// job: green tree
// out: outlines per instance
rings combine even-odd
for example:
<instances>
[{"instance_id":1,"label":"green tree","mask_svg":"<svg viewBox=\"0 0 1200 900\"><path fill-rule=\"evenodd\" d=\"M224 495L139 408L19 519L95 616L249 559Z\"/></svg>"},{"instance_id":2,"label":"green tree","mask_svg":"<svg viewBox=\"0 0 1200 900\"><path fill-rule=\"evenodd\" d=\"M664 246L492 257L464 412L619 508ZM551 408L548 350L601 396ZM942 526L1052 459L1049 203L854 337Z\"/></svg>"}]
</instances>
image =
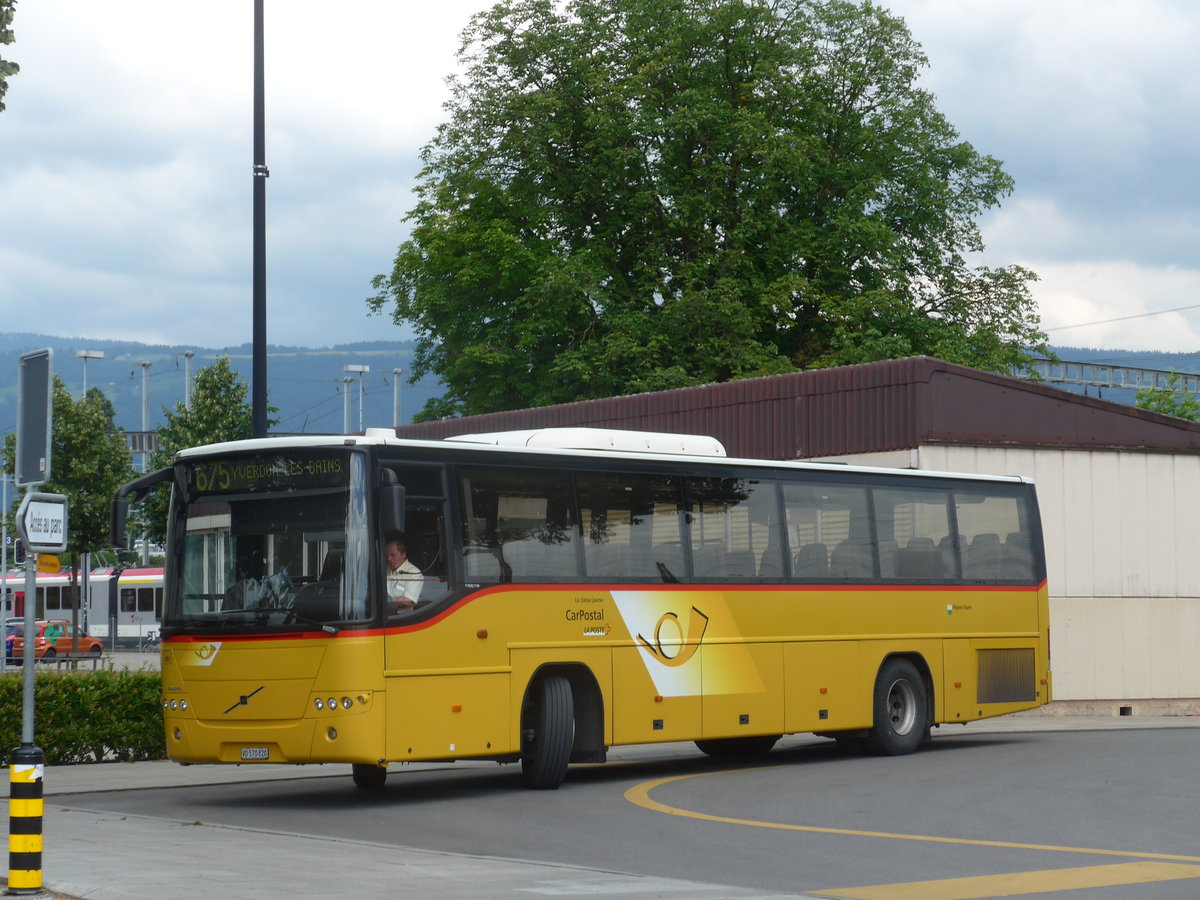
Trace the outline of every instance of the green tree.
<instances>
[{"instance_id":1,"label":"green tree","mask_svg":"<svg viewBox=\"0 0 1200 900\"><path fill-rule=\"evenodd\" d=\"M1135 406L1141 409L1194 421L1200 421L1200 403L1195 395L1184 386L1178 373L1172 371L1165 386L1147 388L1137 392L1135 399Z\"/></svg>"},{"instance_id":2,"label":"green tree","mask_svg":"<svg viewBox=\"0 0 1200 900\"><path fill-rule=\"evenodd\" d=\"M369 306L415 328L418 340L412 378L435 372L447 391L424 408L425 419L727 380L791 370L925 353L999 372L1027 366L1029 349L1046 349L1028 286L1035 274L1018 266L973 269L966 260L984 247L975 218L1013 190L1000 162L963 141L916 82L926 59L901 20L872 4L833 0L507 0L475 16L463 36L464 75L452 79L448 119L425 149L410 239L399 247L391 274L376 276Z\"/></svg>"},{"instance_id":3,"label":"green tree","mask_svg":"<svg viewBox=\"0 0 1200 900\"><path fill-rule=\"evenodd\" d=\"M180 400L172 410L163 408L164 422L157 430L156 449L147 460L148 471L169 465L176 452L193 446L253 437L253 408L247 401L248 387L231 368L228 357L221 357L199 371L194 381L190 410ZM141 504L142 524L151 540L161 541L165 539L169 490L164 486L158 486Z\"/></svg>"},{"instance_id":4,"label":"green tree","mask_svg":"<svg viewBox=\"0 0 1200 900\"><path fill-rule=\"evenodd\" d=\"M0 46L8 45L14 42L14 35L10 27L13 21L17 0L0 0ZM7 78L19 72L19 65L0 56L0 111L5 110L4 97L8 89Z\"/></svg>"},{"instance_id":5,"label":"green tree","mask_svg":"<svg viewBox=\"0 0 1200 900\"><path fill-rule=\"evenodd\" d=\"M112 407L102 392L89 392L86 398L76 401L56 375L54 382L50 481L38 490L65 495L67 499L68 533L67 551L73 572L78 568L80 554L110 547L109 533L111 502L116 490L134 476L130 453L123 433L114 426L111 415ZM4 452L5 468L15 472L15 433L5 435Z\"/></svg>"}]
</instances>

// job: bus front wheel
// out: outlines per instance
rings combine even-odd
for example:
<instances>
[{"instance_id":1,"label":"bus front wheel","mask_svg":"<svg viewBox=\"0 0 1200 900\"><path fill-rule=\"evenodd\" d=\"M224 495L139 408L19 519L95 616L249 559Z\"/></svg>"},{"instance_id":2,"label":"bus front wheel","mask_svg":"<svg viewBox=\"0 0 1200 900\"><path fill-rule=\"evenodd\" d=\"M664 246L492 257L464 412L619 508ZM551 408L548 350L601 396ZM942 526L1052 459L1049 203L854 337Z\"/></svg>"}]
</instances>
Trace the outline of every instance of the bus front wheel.
<instances>
[{"instance_id":1,"label":"bus front wheel","mask_svg":"<svg viewBox=\"0 0 1200 900\"><path fill-rule=\"evenodd\" d=\"M929 701L924 681L913 662L903 658L893 658L886 661L879 671L875 684L873 706L873 724L865 740L866 749L875 754L896 756L911 753L918 748L926 732Z\"/></svg>"},{"instance_id":2,"label":"bus front wheel","mask_svg":"<svg viewBox=\"0 0 1200 900\"><path fill-rule=\"evenodd\" d=\"M387 775L387 767L371 764L357 764L352 764L352 776L356 787L364 790L377 791L384 787Z\"/></svg>"},{"instance_id":3,"label":"bus front wheel","mask_svg":"<svg viewBox=\"0 0 1200 900\"><path fill-rule=\"evenodd\" d=\"M561 675L547 675L540 680L527 700L522 716L522 751L521 755L522 775L526 786L536 789L557 789L565 778L574 740L574 700L569 681Z\"/></svg>"}]
</instances>

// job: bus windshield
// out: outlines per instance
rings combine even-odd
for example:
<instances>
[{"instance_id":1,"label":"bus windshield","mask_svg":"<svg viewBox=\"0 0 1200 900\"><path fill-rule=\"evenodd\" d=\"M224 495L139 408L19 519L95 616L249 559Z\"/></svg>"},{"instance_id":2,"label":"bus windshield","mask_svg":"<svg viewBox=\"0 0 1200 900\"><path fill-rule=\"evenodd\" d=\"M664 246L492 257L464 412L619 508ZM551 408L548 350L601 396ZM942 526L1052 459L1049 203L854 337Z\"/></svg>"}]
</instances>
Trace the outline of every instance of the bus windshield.
<instances>
[{"instance_id":1,"label":"bus windshield","mask_svg":"<svg viewBox=\"0 0 1200 900\"><path fill-rule=\"evenodd\" d=\"M369 551L367 521L366 465L363 455L344 451L308 451L295 449L269 454L252 454L182 461L176 479L169 542L177 573L163 616L163 628L242 628L258 630L269 626L306 627L363 621L371 616L368 585Z\"/></svg>"}]
</instances>

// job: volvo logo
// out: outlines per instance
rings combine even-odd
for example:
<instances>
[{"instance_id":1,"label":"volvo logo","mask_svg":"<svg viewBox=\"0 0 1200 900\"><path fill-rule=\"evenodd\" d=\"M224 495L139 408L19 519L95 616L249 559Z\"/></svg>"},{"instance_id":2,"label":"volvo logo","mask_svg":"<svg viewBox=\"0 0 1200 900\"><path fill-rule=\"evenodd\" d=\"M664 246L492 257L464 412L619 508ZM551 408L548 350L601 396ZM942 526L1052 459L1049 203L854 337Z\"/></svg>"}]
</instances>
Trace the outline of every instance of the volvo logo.
<instances>
[{"instance_id":1,"label":"volvo logo","mask_svg":"<svg viewBox=\"0 0 1200 900\"><path fill-rule=\"evenodd\" d=\"M241 706L247 706L250 698L254 696L261 691L265 689L265 685L258 688L247 695L241 695L236 703L224 711L226 715Z\"/></svg>"}]
</instances>

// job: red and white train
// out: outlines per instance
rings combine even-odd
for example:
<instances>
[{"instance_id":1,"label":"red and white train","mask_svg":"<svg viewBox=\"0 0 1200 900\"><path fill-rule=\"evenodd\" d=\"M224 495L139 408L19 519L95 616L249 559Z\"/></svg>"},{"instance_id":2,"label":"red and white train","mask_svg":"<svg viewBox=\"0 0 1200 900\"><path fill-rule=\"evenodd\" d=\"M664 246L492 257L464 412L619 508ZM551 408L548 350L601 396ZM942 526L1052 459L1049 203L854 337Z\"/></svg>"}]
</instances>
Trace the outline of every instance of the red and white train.
<instances>
[{"instance_id":1,"label":"red and white train","mask_svg":"<svg viewBox=\"0 0 1200 900\"><path fill-rule=\"evenodd\" d=\"M108 647L112 647L111 637L114 633L121 644L139 643L159 631L163 600L163 569L159 567L125 569L114 576L113 569L95 569L87 575L85 592L82 572L79 576L79 622L93 636L103 639ZM52 574L37 573L35 582L36 596L35 618L40 619L72 619L71 576L68 571ZM26 584L26 576L23 570L9 570L0 599L4 619L24 616Z\"/></svg>"}]
</instances>

